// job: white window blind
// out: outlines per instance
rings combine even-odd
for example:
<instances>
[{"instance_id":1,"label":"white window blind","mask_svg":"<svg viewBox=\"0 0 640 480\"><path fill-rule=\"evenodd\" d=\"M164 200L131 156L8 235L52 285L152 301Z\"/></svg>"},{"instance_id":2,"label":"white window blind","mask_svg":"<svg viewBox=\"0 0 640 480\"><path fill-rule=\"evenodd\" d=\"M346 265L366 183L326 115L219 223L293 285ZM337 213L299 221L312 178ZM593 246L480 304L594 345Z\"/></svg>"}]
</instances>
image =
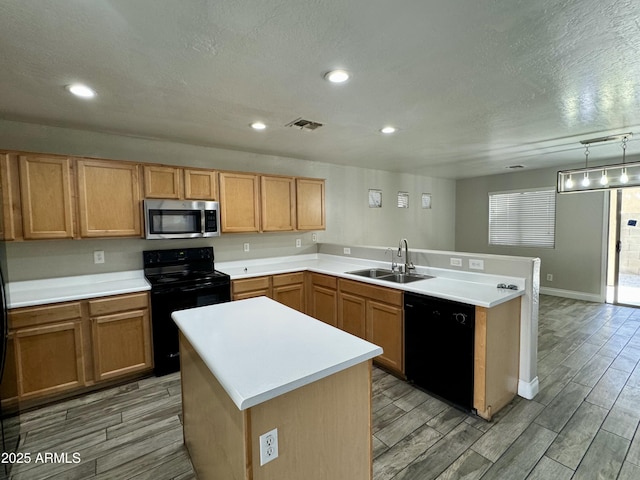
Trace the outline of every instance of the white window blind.
<instances>
[{"instance_id":1,"label":"white window blind","mask_svg":"<svg viewBox=\"0 0 640 480\"><path fill-rule=\"evenodd\" d=\"M555 244L555 206L556 192L555 188L547 190L501 192L489 194L489 245L497 245L531 247L554 248Z\"/></svg>"}]
</instances>

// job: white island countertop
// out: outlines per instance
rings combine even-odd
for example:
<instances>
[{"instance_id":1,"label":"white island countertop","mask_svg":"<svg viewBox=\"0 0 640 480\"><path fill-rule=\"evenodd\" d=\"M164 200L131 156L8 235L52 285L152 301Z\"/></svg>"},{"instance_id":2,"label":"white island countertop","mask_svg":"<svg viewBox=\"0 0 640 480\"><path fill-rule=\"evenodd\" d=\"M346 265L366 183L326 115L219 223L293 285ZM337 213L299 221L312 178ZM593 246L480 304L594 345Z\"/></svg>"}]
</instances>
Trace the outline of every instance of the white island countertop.
<instances>
[{"instance_id":1,"label":"white island countertop","mask_svg":"<svg viewBox=\"0 0 640 480\"><path fill-rule=\"evenodd\" d=\"M180 330L239 409L244 410L368 360L382 353L382 348L303 314L266 297L259 297L173 312L172 317Z\"/></svg>"}]
</instances>

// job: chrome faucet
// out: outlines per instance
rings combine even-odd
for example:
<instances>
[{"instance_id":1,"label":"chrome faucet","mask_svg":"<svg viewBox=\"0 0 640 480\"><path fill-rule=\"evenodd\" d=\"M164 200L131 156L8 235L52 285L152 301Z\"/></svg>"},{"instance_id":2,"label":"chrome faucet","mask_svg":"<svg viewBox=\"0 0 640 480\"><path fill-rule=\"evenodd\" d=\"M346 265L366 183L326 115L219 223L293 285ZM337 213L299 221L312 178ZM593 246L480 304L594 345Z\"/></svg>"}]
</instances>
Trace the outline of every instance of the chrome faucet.
<instances>
[{"instance_id":1,"label":"chrome faucet","mask_svg":"<svg viewBox=\"0 0 640 480\"><path fill-rule=\"evenodd\" d=\"M411 261L408 246L408 242L406 238L402 238L399 243L398 251L397 256L402 258L402 250L404 245L405 255L404 272L405 274L415 270L415 266Z\"/></svg>"},{"instance_id":2,"label":"chrome faucet","mask_svg":"<svg viewBox=\"0 0 640 480\"><path fill-rule=\"evenodd\" d=\"M387 248L385 251L385 257L387 252L389 252L391 255L391 271L395 273L398 268L398 267L397 263L394 260L393 250L391 248Z\"/></svg>"}]
</instances>

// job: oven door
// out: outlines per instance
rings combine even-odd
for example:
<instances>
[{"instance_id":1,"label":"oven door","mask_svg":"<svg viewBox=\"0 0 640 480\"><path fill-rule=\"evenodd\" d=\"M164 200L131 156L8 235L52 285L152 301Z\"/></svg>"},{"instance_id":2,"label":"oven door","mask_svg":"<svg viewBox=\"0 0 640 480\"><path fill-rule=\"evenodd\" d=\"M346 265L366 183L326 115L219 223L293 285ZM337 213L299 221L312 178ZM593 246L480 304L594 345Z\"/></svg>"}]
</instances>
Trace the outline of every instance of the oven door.
<instances>
[{"instance_id":1,"label":"oven door","mask_svg":"<svg viewBox=\"0 0 640 480\"><path fill-rule=\"evenodd\" d=\"M178 330L171 317L171 313L175 311L220 303L230 301L230 283L227 281L222 283L214 282L194 286L180 287L165 287L152 289L151 298L154 357L154 373L159 376L178 371L180 367L179 360L179 353Z\"/></svg>"}]
</instances>

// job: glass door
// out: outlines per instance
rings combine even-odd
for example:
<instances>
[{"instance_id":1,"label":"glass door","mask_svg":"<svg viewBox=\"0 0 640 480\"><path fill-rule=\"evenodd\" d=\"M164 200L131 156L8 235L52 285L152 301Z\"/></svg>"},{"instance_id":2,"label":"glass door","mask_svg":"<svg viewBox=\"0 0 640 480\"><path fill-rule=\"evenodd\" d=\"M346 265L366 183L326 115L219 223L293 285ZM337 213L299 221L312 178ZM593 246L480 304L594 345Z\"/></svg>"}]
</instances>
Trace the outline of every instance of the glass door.
<instances>
[{"instance_id":1,"label":"glass door","mask_svg":"<svg viewBox=\"0 0 640 480\"><path fill-rule=\"evenodd\" d=\"M609 256L607 278L607 302L627 305L640 306L640 188L627 188L611 192L609 230Z\"/></svg>"}]
</instances>

